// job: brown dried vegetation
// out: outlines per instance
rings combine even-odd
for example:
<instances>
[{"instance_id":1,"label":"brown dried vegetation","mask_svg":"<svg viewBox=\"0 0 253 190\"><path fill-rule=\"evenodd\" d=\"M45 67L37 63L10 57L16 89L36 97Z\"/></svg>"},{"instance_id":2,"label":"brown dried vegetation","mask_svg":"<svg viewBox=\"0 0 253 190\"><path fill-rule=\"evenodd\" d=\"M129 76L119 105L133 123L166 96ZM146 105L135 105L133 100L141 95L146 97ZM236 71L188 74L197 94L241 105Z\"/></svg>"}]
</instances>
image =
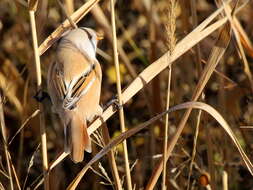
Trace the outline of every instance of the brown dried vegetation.
<instances>
[{"instance_id":1,"label":"brown dried vegetation","mask_svg":"<svg viewBox=\"0 0 253 190\"><path fill-rule=\"evenodd\" d=\"M253 9L253 1L221 0L212 1L206 0L149 0L114 1L98 0L81 1L63 0L64 12L57 1L47 0L40 1L32 0L28 3L23 0L0 0L0 122L1 128L0 165L0 189L117 189L216 189L249 189L253 187L252 179L253 169L251 162L252 157L253 117L253 79L251 74L253 57L253 27L252 23ZM103 68L103 81L101 104L105 105L112 99L118 96L124 109L119 117L115 113L119 111L111 105L105 109L103 115L89 126L89 132L92 136L94 146L92 154L85 153L85 162L75 165L63 152L63 129L58 117L52 112L50 99L46 98L39 104L34 97L39 89L47 91L45 84L49 62L54 61L55 44L62 34L73 26L69 20L80 26L91 27L104 35L104 40L100 43L97 57ZM118 145L126 139L128 144L123 147ZM121 84L122 94L120 88L116 88L116 83ZM115 14L110 13L114 6ZM115 23L116 31L111 23ZM167 159L167 165L162 163Z\"/></svg>"}]
</instances>

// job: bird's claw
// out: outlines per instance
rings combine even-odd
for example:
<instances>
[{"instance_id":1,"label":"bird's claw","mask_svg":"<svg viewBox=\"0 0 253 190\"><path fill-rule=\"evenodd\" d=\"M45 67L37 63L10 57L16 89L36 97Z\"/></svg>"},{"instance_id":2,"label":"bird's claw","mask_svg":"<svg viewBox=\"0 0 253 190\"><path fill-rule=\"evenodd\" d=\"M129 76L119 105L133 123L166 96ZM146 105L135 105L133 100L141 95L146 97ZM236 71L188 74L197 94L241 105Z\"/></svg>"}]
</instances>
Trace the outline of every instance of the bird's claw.
<instances>
[{"instance_id":1,"label":"bird's claw","mask_svg":"<svg viewBox=\"0 0 253 190\"><path fill-rule=\"evenodd\" d=\"M109 107L112 105L114 109L119 110L122 108L123 108L123 106L119 104L119 103L118 99L114 98L108 102L103 108L103 112L104 111Z\"/></svg>"}]
</instances>

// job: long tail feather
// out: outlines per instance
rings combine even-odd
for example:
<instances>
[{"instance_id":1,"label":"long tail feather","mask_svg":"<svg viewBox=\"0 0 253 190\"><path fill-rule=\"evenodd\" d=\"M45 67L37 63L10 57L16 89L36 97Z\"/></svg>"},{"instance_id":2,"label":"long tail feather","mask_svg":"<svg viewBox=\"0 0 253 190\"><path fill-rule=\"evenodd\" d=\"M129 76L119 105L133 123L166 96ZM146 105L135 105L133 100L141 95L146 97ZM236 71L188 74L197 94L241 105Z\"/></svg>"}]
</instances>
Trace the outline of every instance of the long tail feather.
<instances>
[{"instance_id":1,"label":"long tail feather","mask_svg":"<svg viewBox=\"0 0 253 190\"><path fill-rule=\"evenodd\" d=\"M86 121L81 119L75 114L72 118L68 126L67 127L66 132L67 132L65 140L65 144L67 144L67 146L65 146L65 151L68 150L69 150L71 154L71 158L75 163L82 162L83 160L84 155L84 151L91 152L91 141L87 131L87 126Z\"/></svg>"}]
</instances>

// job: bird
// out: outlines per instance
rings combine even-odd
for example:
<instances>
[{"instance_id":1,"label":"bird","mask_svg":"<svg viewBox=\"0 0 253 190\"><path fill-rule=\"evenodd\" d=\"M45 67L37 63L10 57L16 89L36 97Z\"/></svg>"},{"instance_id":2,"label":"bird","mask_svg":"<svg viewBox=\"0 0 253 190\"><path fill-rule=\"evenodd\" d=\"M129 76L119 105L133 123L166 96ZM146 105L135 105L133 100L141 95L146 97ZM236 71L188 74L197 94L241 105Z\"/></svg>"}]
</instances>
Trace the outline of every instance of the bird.
<instances>
[{"instance_id":1,"label":"bird","mask_svg":"<svg viewBox=\"0 0 253 190\"><path fill-rule=\"evenodd\" d=\"M93 28L82 27L73 29L62 36L57 45L55 61L50 64L47 79L48 93L52 102L52 110L58 114L63 125L64 129L64 152L70 153L70 156L74 163L82 162L84 157L84 151L88 152L92 152L91 144L91 140L87 130L87 123L93 121L95 117L100 116L102 112L102 108L99 103L100 99L102 76L101 66L96 58L96 54L97 44L99 37Z\"/></svg>"}]
</instances>

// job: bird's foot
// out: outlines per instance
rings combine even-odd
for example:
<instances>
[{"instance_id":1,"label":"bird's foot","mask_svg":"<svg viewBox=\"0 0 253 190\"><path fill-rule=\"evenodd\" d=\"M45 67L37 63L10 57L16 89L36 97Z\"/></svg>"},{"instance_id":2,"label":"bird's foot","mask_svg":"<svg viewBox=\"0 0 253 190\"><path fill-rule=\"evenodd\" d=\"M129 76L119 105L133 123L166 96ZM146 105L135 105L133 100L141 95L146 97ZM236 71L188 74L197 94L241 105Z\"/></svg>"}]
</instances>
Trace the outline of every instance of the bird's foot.
<instances>
[{"instance_id":1,"label":"bird's foot","mask_svg":"<svg viewBox=\"0 0 253 190\"><path fill-rule=\"evenodd\" d=\"M104 111L109 107L112 105L114 110L121 110L119 109L123 108L123 106L119 104L119 103L118 99L114 98L108 102L104 107L103 105L103 111Z\"/></svg>"}]
</instances>

